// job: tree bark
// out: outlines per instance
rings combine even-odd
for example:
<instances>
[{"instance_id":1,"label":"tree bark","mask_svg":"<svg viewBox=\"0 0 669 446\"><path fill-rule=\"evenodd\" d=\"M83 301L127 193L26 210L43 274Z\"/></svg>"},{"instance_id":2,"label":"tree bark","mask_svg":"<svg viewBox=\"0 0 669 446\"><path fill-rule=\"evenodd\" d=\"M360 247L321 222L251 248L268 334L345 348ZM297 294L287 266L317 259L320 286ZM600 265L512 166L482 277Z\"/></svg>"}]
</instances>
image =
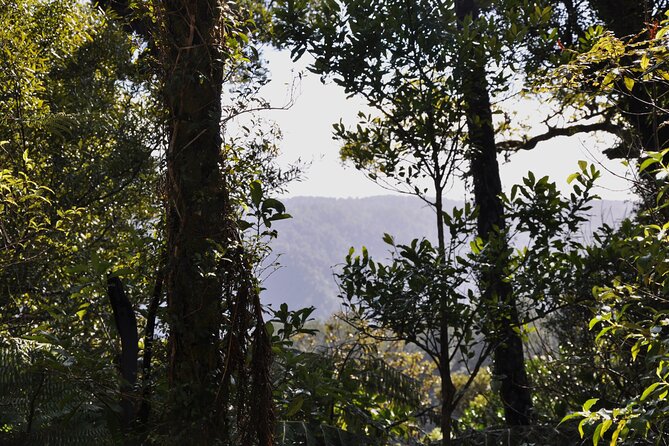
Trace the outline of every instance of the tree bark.
<instances>
[{"instance_id":1,"label":"tree bark","mask_svg":"<svg viewBox=\"0 0 669 446\"><path fill-rule=\"evenodd\" d=\"M510 285L504 281L504 262L508 248L508 240L497 235L505 229L505 218L503 205L500 196L502 192L491 107L485 68L486 61L480 52L473 47L459 67L466 117L469 143L471 148L470 171L473 181L475 202L478 207L477 227L479 236L486 242L490 242L487 248L480 279L484 301L488 303L494 315L493 326L488 337L493 346L494 368L495 379L501 380L500 396L504 407L506 423L510 426L530 424L532 411L530 388L525 370L522 340L514 329L520 326L515 299ZM480 7L475 0L456 0L456 11L459 23L463 23L468 16L476 19Z\"/></svg>"},{"instance_id":2,"label":"tree bark","mask_svg":"<svg viewBox=\"0 0 669 446\"><path fill-rule=\"evenodd\" d=\"M219 44L221 5L215 0L169 0L164 2L164 35L162 40L164 63L164 95L169 115L169 144L167 152L167 216L168 250L167 295L170 329L169 381L172 391L170 407L174 437L182 444L214 444L223 421L216 413L215 395L221 362L220 350L222 275L216 249L226 248L227 191L221 172L221 109L222 65Z\"/></svg>"}]
</instances>

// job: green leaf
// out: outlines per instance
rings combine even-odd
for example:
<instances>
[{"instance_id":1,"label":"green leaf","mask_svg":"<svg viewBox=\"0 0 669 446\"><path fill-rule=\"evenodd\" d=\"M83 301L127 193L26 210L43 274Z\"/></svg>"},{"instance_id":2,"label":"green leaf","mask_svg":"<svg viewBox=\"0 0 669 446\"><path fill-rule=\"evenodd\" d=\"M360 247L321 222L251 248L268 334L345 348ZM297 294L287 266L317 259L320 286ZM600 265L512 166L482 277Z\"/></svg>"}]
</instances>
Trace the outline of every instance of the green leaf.
<instances>
[{"instance_id":1,"label":"green leaf","mask_svg":"<svg viewBox=\"0 0 669 446\"><path fill-rule=\"evenodd\" d=\"M238 223L238 227L243 231L253 227L253 223L243 220L239 220Z\"/></svg>"},{"instance_id":2,"label":"green leaf","mask_svg":"<svg viewBox=\"0 0 669 446\"><path fill-rule=\"evenodd\" d=\"M606 89L612 86L614 81L617 75L613 72L608 72L603 79L601 84L602 88Z\"/></svg>"},{"instance_id":3,"label":"green leaf","mask_svg":"<svg viewBox=\"0 0 669 446\"><path fill-rule=\"evenodd\" d=\"M641 345L640 341L638 341L632 346L631 351L631 352L633 360L636 360L637 356L640 351L641 347Z\"/></svg>"},{"instance_id":4,"label":"green leaf","mask_svg":"<svg viewBox=\"0 0 669 446\"><path fill-rule=\"evenodd\" d=\"M598 315L597 316L591 319L589 323L589 330L592 330L594 326L602 320L602 316Z\"/></svg>"},{"instance_id":5,"label":"green leaf","mask_svg":"<svg viewBox=\"0 0 669 446\"><path fill-rule=\"evenodd\" d=\"M305 401L304 396L300 395L294 399L290 404L286 413L286 417L290 417L294 415L300 410L303 405L304 401Z\"/></svg>"},{"instance_id":6,"label":"green leaf","mask_svg":"<svg viewBox=\"0 0 669 446\"><path fill-rule=\"evenodd\" d=\"M275 210L276 212L280 214L284 213L286 209L285 208L284 204L278 200L273 198L268 198L263 201L262 206L263 211L265 211L271 209Z\"/></svg>"},{"instance_id":7,"label":"green leaf","mask_svg":"<svg viewBox=\"0 0 669 446\"><path fill-rule=\"evenodd\" d=\"M262 187L260 181L254 180L250 185L250 191L252 203L256 209L259 207L262 200L262 194L263 196Z\"/></svg>"},{"instance_id":8,"label":"green leaf","mask_svg":"<svg viewBox=\"0 0 669 446\"><path fill-rule=\"evenodd\" d=\"M268 218L269 221L275 221L289 219L293 216L287 213L280 213L282 214L277 214L273 216Z\"/></svg>"},{"instance_id":9,"label":"green leaf","mask_svg":"<svg viewBox=\"0 0 669 446\"><path fill-rule=\"evenodd\" d=\"M608 332L614 328L613 326L609 325L601 330L598 334L595 339L596 342Z\"/></svg>"},{"instance_id":10,"label":"green leaf","mask_svg":"<svg viewBox=\"0 0 669 446\"><path fill-rule=\"evenodd\" d=\"M658 382L654 382L656 383L653 383L645 389L640 398L641 401L643 401L659 386L664 383Z\"/></svg>"},{"instance_id":11,"label":"green leaf","mask_svg":"<svg viewBox=\"0 0 669 446\"><path fill-rule=\"evenodd\" d=\"M579 424L578 427L578 431L580 435L581 439L582 438L584 437L584 433L583 426L588 420L588 418L584 418Z\"/></svg>"},{"instance_id":12,"label":"green leaf","mask_svg":"<svg viewBox=\"0 0 669 446\"><path fill-rule=\"evenodd\" d=\"M605 434L608 431L611 426L613 422L613 420L609 418L609 419L604 420L600 426L601 426L600 434L602 438Z\"/></svg>"},{"instance_id":13,"label":"green leaf","mask_svg":"<svg viewBox=\"0 0 669 446\"><path fill-rule=\"evenodd\" d=\"M621 432L625 426L628 420L624 419L619 422L617 427L615 431L613 432L610 444L610 446L615 446L617 442L617 440Z\"/></svg>"},{"instance_id":14,"label":"green leaf","mask_svg":"<svg viewBox=\"0 0 669 446\"><path fill-rule=\"evenodd\" d=\"M484 243L481 237L477 237L476 239L470 242L470 247L472 251L473 254L479 254L482 250L484 246Z\"/></svg>"},{"instance_id":15,"label":"green leaf","mask_svg":"<svg viewBox=\"0 0 669 446\"><path fill-rule=\"evenodd\" d=\"M635 84L635 83L634 79L628 77L624 77L624 83L627 90L631 92L632 91Z\"/></svg>"},{"instance_id":16,"label":"green leaf","mask_svg":"<svg viewBox=\"0 0 669 446\"><path fill-rule=\"evenodd\" d=\"M583 410L585 411L589 411L592 406L596 403L598 402L599 398L594 398L587 400L583 405Z\"/></svg>"},{"instance_id":17,"label":"green leaf","mask_svg":"<svg viewBox=\"0 0 669 446\"><path fill-rule=\"evenodd\" d=\"M596 428L593 434L593 446L597 446L600 438L601 428L602 430L602 424L599 424Z\"/></svg>"},{"instance_id":18,"label":"green leaf","mask_svg":"<svg viewBox=\"0 0 669 446\"><path fill-rule=\"evenodd\" d=\"M639 167L639 172L643 172L645 170L650 166L657 163L658 161L652 158L647 158L647 159L643 161L641 165Z\"/></svg>"},{"instance_id":19,"label":"green leaf","mask_svg":"<svg viewBox=\"0 0 669 446\"><path fill-rule=\"evenodd\" d=\"M389 234L388 233L384 233L383 237L383 241L387 244L393 246L395 246L394 242L394 238Z\"/></svg>"},{"instance_id":20,"label":"green leaf","mask_svg":"<svg viewBox=\"0 0 669 446\"><path fill-rule=\"evenodd\" d=\"M577 173L579 172L575 173L574 173L568 176L567 181L568 184L571 184L572 181L579 177L580 177L581 173Z\"/></svg>"},{"instance_id":21,"label":"green leaf","mask_svg":"<svg viewBox=\"0 0 669 446\"><path fill-rule=\"evenodd\" d=\"M564 416L560 422L560 424L561 424L566 421L579 417L580 417L583 415L579 412L574 412Z\"/></svg>"}]
</instances>

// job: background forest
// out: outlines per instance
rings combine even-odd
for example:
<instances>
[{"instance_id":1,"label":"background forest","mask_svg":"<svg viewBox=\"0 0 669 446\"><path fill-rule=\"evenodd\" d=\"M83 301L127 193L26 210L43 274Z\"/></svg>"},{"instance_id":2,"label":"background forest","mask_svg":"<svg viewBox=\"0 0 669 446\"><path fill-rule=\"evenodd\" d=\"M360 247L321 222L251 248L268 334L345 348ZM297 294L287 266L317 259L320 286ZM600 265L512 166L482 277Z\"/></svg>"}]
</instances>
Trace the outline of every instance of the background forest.
<instances>
[{"instance_id":1,"label":"background forest","mask_svg":"<svg viewBox=\"0 0 669 446\"><path fill-rule=\"evenodd\" d=\"M669 182L669 2L661 0L277 0L272 2L197 0L134 1L122 0L0 0L0 445L488 445L669 444L669 262ZM307 166L278 164L281 131L262 114L273 107L259 92L270 79L262 52L271 46L308 59L309 70L367 105L354 125L332 123L342 160L385 187L410 196L352 202L345 208L305 198L279 201L291 184L309 174ZM565 156L574 173L567 178L547 178L533 165L519 184L501 184L499 164L552 138L575 135L608 135L602 155L625 164L634 204L604 203L596 195L601 167ZM306 302L271 286L286 251L302 271L290 283L306 295ZM540 126L530 126L504 105L510 96L540 103ZM454 201L445 196L454 180L466 184L467 200ZM327 290L335 290L338 302L315 314Z\"/></svg>"}]
</instances>

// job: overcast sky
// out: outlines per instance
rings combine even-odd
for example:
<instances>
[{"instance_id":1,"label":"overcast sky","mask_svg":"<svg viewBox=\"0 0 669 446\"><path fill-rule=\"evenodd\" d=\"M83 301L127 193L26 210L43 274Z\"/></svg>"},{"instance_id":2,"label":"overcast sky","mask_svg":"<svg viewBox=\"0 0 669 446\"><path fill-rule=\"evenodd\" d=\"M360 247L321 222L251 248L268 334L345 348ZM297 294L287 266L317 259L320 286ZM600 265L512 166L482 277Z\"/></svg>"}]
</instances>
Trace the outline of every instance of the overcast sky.
<instances>
[{"instance_id":1,"label":"overcast sky","mask_svg":"<svg viewBox=\"0 0 669 446\"><path fill-rule=\"evenodd\" d=\"M292 63L288 53L270 50L265 53L272 80L260 93L278 107L290 99L290 86L296 82L297 87L294 104L290 109L267 112L267 116L278 124L283 134L281 163L285 165L299 158L312 163L303 182L291 184L288 196L362 197L391 193L367 179L352 167L343 165L339 159L337 142L332 139L332 124L342 119L346 123L355 124L358 111L365 109L365 102L357 98L346 98L341 88L333 84L323 85L318 77L304 70L308 60ZM601 153L602 148L606 147L606 141L597 141L594 137L576 136L570 138L562 137L540 144L533 150L515 154L509 163L501 164L501 174L505 190L522 179L529 169L539 176L548 175L563 191L567 188L566 177L577 170L577 160L585 160L598 164L602 174L597 192L602 198L622 200L630 198L628 181L618 176L625 176L626 170L619 161L607 161ZM525 116L528 123L540 116L539 104L513 104L520 116ZM464 186L458 182L446 195L452 199L462 199L465 194ZM295 82L300 72L303 76Z\"/></svg>"}]
</instances>

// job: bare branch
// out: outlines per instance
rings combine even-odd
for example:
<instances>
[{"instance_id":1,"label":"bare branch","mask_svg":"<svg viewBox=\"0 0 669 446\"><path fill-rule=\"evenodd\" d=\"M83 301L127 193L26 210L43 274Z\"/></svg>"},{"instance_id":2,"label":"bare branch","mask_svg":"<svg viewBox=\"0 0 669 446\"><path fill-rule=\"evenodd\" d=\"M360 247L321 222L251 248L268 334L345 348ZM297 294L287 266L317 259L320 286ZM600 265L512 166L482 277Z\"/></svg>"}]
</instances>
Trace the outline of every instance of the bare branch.
<instances>
[{"instance_id":1,"label":"bare branch","mask_svg":"<svg viewBox=\"0 0 669 446\"><path fill-rule=\"evenodd\" d=\"M623 127L608 121L585 124L576 124L566 127L549 127L548 131L542 134L529 138L525 138L521 140L509 140L498 143L498 151L503 152L507 151L516 152L522 150L530 150L534 148L541 142L546 141L559 136L572 136L581 133L588 133L598 131L604 131L618 136L622 138L625 133Z\"/></svg>"}]
</instances>

